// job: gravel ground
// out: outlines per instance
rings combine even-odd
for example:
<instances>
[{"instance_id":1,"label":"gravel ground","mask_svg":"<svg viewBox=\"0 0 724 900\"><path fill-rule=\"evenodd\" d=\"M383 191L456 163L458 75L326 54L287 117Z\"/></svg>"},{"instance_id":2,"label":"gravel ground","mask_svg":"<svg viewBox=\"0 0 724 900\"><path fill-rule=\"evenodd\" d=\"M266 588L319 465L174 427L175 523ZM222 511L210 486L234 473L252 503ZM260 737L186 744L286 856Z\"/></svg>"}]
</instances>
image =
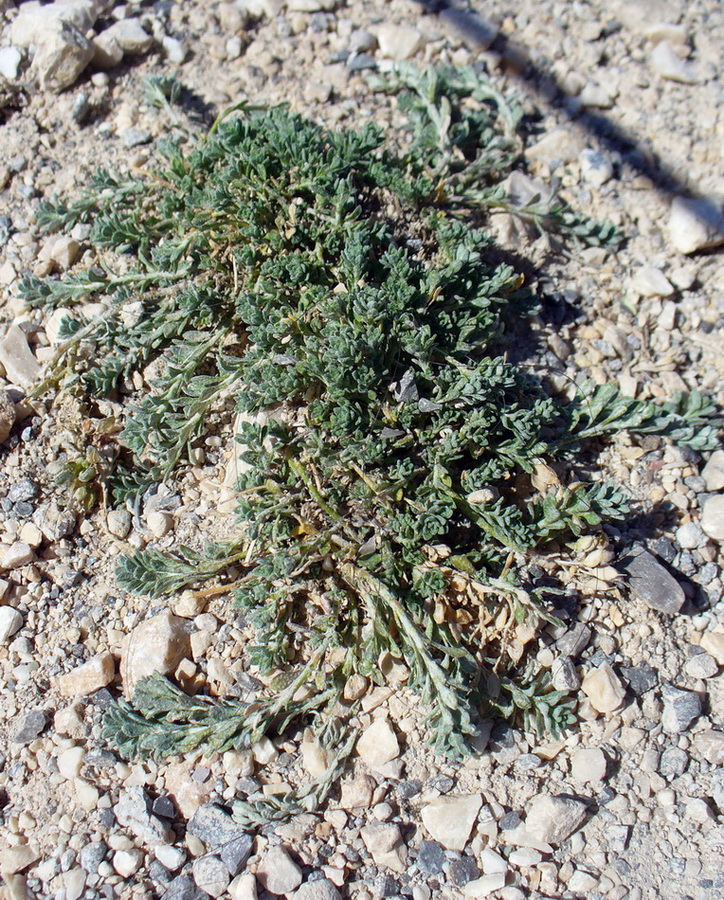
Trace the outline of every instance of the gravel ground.
<instances>
[{"instance_id":1,"label":"gravel ground","mask_svg":"<svg viewBox=\"0 0 724 900\"><path fill-rule=\"evenodd\" d=\"M394 120L395 112L365 88L366 72L390 59L479 65L539 114L526 151L531 176L556 184L575 207L619 224L628 240L621 251L558 249L501 216L494 223L500 242L538 265L546 299L532 327L544 350L537 359L561 392L582 373L597 382L616 381L627 393L650 398L698 388L724 404L720 243L724 242L721 79L724 15L713 0L633 0L603 4L545 0L475 4L486 20L405 0L237 0L114 4L113 0L68 0L44 7L0 1L0 366L0 898L263 898L283 895L300 900L391 898L711 898L724 897L724 726L724 602L721 549L724 538L724 450L705 455L652 440L620 438L603 452L602 465L638 497L642 513L623 526L579 543L576 562L559 561L571 589L571 618L563 628L548 627L535 653L559 686L578 693L579 725L563 741L543 741L501 723L480 732L479 750L463 764L446 763L426 750L403 665L390 666L389 683L366 697L355 761L322 811L249 831L229 818L223 805L237 796L279 795L324 767L323 751L300 732L243 751L157 763L124 762L100 738L102 711L119 689L122 659L126 685L147 656L169 655L183 684L233 698L254 690L243 670L244 629L228 602L182 594L167 609L117 591L112 574L114 560L127 547L195 542L228 529L230 442L222 430L210 436L191 467L136 512L72 512L54 479L64 459L84 446L83 416L69 404L30 400L26 395L54 351L57 323L24 307L15 289L22 273L59 271L90 254L83 229L48 240L33 223L37 201L80 189L97 167L142 167L168 128L162 112L143 104L142 78L152 72L175 73L186 87L185 110L193 130L204 131L220 110L244 97L263 103L282 102L329 125Z\"/></svg>"}]
</instances>

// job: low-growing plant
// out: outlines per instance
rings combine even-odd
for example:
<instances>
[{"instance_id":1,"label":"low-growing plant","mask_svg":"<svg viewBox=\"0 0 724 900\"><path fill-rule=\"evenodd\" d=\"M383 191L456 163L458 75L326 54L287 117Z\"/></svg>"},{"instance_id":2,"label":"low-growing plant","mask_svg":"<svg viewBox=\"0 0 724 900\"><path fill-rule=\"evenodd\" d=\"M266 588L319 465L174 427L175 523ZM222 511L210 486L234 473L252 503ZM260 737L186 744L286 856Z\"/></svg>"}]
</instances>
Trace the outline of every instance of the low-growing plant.
<instances>
[{"instance_id":1,"label":"low-growing plant","mask_svg":"<svg viewBox=\"0 0 724 900\"><path fill-rule=\"evenodd\" d=\"M133 376L156 359L158 376L126 409L119 461L109 483L120 502L171 476L206 430L209 416L232 396L243 420L236 435L244 465L238 481L238 538L206 552L142 550L120 560L117 578L127 589L159 598L238 566L234 596L257 632L245 660L273 686L250 703L189 696L160 675L141 682L132 703L120 702L107 717L106 736L129 755L227 749L299 721L313 722L326 745L338 744L334 761L318 785L272 806L238 809L247 822L313 806L333 783L354 736L339 729L349 678L360 675L381 684L380 657L404 661L433 745L441 752L463 754L485 714L522 715L528 725L559 732L572 722L572 704L534 670L522 677L516 635L556 619L556 590L529 575L529 553L627 515L626 496L615 484L575 480L572 466L585 444L624 429L657 434L704 449L715 441L708 402L698 395L659 405L623 397L613 385L581 387L571 401L549 396L541 379L505 360L506 343L534 306L533 294L494 250L491 235L481 228L486 210L511 209L500 183L520 160L520 111L471 70L394 70L374 87L398 93L412 125L391 147L378 128L328 130L284 109L237 108L195 144L166 141L158 169L121 176L103 171L76 201L40 205L39 220L49 230L89 222L100 263L56 279L26 278L21 289L29 304L72 306L53 383L88 397L116 397L130 391ZM572 240L612 242L617 234L558 203L513 211ZM547 489L535 489L537 468L556 460L562 477ZM162 108L178 94L165 82L154 85ZM103 305L90 319L82 310L88 298Z\"/></svg>"}]
</instances>

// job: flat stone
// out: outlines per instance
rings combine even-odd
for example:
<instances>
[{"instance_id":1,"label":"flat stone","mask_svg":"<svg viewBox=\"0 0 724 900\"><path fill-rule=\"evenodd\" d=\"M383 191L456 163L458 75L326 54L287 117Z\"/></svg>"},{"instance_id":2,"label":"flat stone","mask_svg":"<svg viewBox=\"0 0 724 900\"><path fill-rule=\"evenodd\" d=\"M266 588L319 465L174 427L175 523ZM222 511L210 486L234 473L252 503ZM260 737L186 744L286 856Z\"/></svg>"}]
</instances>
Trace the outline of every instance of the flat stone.
<instances>
[{"instance_id":1,"label":"flat stone","mask_svg":"<svg viewBox=\"0 0 724 900\"><path fill-rule=\"evenodd\" d=\"M724 765L724 731L720 731L715 729L709 729L704 731L699 732L692 737L693 746L700 758L714 766L720 766Z\"/></svg>"},{"instance_id":2,"label":"flat stone","mask_svg":"<svg viewBox=\"0 0 724 900\"><path fill-rule=\"evenodd\" d=\"M661 722L664 731L669 734L681 734L687 731L688 727L701 715L701 699L697 693L676 688L670 685L665 685L662 690L663 706L663 712Z\"/></svg>"},{"instance_id":3,"label":"flat stone","mask_svg":"<svg viewBox=\"0 0 724 900\"><path fill-rule=\"evenodd\" d=\"M63 21L58 28L49 30L38 45L30 71L39 79L41 88L58 93L72 86L94 56L93 44L73 25Z\"/></svg>"},{"instance_id":4,"label":"flat stone","mask_svg":"<svg viewBox=\"0 0 724 900\"><path fill-rule=\"evenodd\" d=\"M202 804L194 813L187 826L187 832L200 839L209 850L215 851L232 841L247 837L246 833L243 827L233 819L231 815L215 804Z\"/></svg>"},{"instance_id":5,"label":"flat stone","mask_svg":"<svg viewBox=\"0 0 724 900\"><path fill-rule=\"evenodd\" d=\"M719 665L724 665L724 631L711 631L703 633L700 644L701 648L715 659Z\"/></svg>"},{"instance_id":6,"label":"flat stone","mask_svg":"<svg viewBox=\"0 0 724 900\"><path fill-rule=\"evenodd\" d=\"M401 873L407 870L407 849L402 839L402 835L398 825L379 822L374 822L361 828L360 834L375 864Z\"/></svg>"},{"instance_id":7,"label":"flat stone","mask_svg":"<svg viewBox=\"0 0 724 900\"><path fill-rule=\"evenodd\" d=\"M361 808L369 808L372 802L372 797L377 785L375 781L371 776L365 774L357 777L349 781L343 781L341 787L341 796L339 804L342 809L347 810Z\"/></svg>"},{"instance_id":8,"label":"flat stone","mask_svg":"<svg viewBox=\"0 0 724 900\"><path fill-rule=\"evenodd\" d=\"M525 822L526 831L540 841L549 844L558 845L563 842L581 826L586 816L586 807L584 803L569 797L544 795L535 798L529 807Z\"/></svg>"},{"instance_id":9,"label":"flat stone","mask_svg":"<svg viewBox=\"0 0 724 900\"><path fill-rule=\"evenodd\" d=\"M706 543L706 537L699 525L693 522L687 522L677 528L675 534L677 542L682 549L689 550L696 549L702 546Z\"/></svg>"},{"instance_id":10,"label":"flat stone","mask_svg":"<svg viewBox=\"0 0 724 900\"><path fill-rule=\"evenodd\" d=\"M172 673L181 661L191 653L190 636L185 628L185 620L166 611L140 624L131 632L127 646L121 660L121 674L125 694L130 697L140 679L157 672L166 675Z\"/></svg>"},{"instance_id":11,"label":"flat stone","mask_svg":"<svg viewBox=\"0 0 724 900\"><path fill-rule=\"evenodd\" d=\"M466 846L479 811L482 805L482 797L478 794L442 797L424 807L421 812L423 824L432 837L449 850L462 851Z\"/></svg>"},{"instance_id":12,"label":"flat stone","mask_svg":"<svg viewBox=\"0 0 724 900\"><path fill-rule=\"evenodd\" d=\"M715 658L707 653L697 653L688 660L684 667L684 671L689 677L697 679L707 679L716 676L719 670L719 666Z\"/></svg>"},{"instance_id":13,"label":"flat stone","mask_svg":"<svg viewBox=\"0 0 724 900\"><path fill-rule=\"evenodd\" d=\"M666 41L660 41L653 50L651 54L651 60L654 71L664 79L686 84L695 84L699 82L700 78L694 66L686 60L681 58L674 48Z\"/></svg>"},{"instance_id":14,"label":"flat stone","mask_svg":"<svg viewBox=\"0 0 724 900\"><path fill-rule=\"evenodd\" d=\"M41 369L28 344L26 332L19 325L12 325L8 330L4 338L0 343L0 361L5 368L8 378L12 383L24 387L30 386L40 377Z\"/></svg>"},{"instance_id":15,"label":"flat stone","mask_svg":"<svg viewBox=\"0 0 724 900\"><path fill-rule=\"evenodd\" d=\"M256 876L262 887L274 894L286 894L296 890L302 882L302 872L300 868L292 859L287 851L282 847L272 847L266 853L257 869Z\"/></svg>"},{"instance_id":16,"label":"flat stone","mask_svg":"<svg viewBox=\"0 0 724 900\"><path fill-rule=\"evenodd\" d=\"M585 748L577 751L572 758L571 772L574 780L581 784L597 784L605 780L607 769L607 760L602 748Z\"/></svg>"},{"instance_id":17,"label":"flat stone","mask_svg":"<svg viewBox=\"0 0 724 900\"><path fill-rule=\"evenodd\" d=\"M375 719L362 735L357 742L356 751L366 764L373 768L378 767L395 759L399 756L400 748L397 737L392 727L387 719Z\"/></svg>"},{"instance_id":18,"label":"flat stone","mask_svg":"<svg viewBox=\"0 0 724 900\"><path fill-rule=\"evenodd\" d=\"M13 737L15 743L25 744L33 741L41 734L47 725L48 721L47 715L42 710L32 710L24 714L21 724Z\"/></svg>"},{"instance_id":19,"label":"flat stone","mask_svg":"<svg viewBox=\"0 0 724 900\"><path fill-rule=\"evenodd\" d=\"M197 887L213 897L218 897L226 891L231 880L230 874L221 859L214 855L199 857L194 861L192 869L193 877Z\"/></svg>"},{"instance_id":20,"label":"flat stone","mask_svg":"<svg viewBox=\"0 0 724 900\"><path fill-rule=\"evenodd\" d=\"M688 254L718 246L724 242L724 216L717 201L706 198L694 199L677 197L672 201L668 226L669 237L675 249L684 254Z\"/></svg>"},{"instance_id":21,"label":"flat stone","mask_svg":"<svg viewBox=\"0 0 724 900\"><path fill-rule=\"evenodd\" d=\"M650 607L666 614L673 615L679 613L685 602L686 598L682 587L663 565L650 553L639 546L633 554L622 561L621 568L629 577L629 587L633 596L640 600Z\"/></svg>"},{"instance_id":22,"label":"flat stone","mask_svg":"<svg viewBox=\"0 0 724 900\"><path fill-rule=\"evenodd\" d=\"M13 607L7 606L0 606L0 644L4 644L8 643L10 639L23 626L23 617L21 613Z\"/></svg>"},{"instance_id":23,"label":"flat stone","mask_svg":"<svg viewBox=\"0 0 724 900\"><path fill-rule=\"evenodd\" d=\"M710 497L705 501L702 511L701 520L701 527L707 536L718 543L724 543L724 494Z\"/></svg>"},{"instance_id":24,"label":"flat stone","mask_svg":"<svg viewBox=\"0 0 724 900\"><path fill-rule=\"evenodd\" d=\"M168 885L165 891L161 895L160 900L208 900L208 894L198 888L191 877L187 875L180 875L172 880Z\"/></svg>"},{"instance_id":25,"label":"flat stone","mask_svg":"<svg viewBox=\"0 0 724 900\"><path fill-rule=\"evenodd\" d=\"M39 859L39 855L33 846L29 844L23 844L0 850L0 872L5 878L23 871Z\"/></svg>"},{"instance_id":26,"label":"flat stone","mask_svg":"<svg viewBox=\"0 0 724 900\"><path fill-rule=\"evenodd\" d=\"M487 897L505 887L506 877L504 873L496 873L495 874L485 875L466 884L462 889L463 896L472 900Z\"/></svg>"},{"instance_id":27,"label":"flat stone","mask_svg":"<svg viewBox=\"0 0 724 900\"><path fill-rule=\"evenodd\" d=\"M584 676L581 687L596 711L603 713L613 712L621 706L625 698L625 688L612 668L607 662L596 668L591 670Z\"/></svg>"},{"instance_id":28,"label":"flat stone","mask_svg":"<svg viewBox=\"0 0 724 900\"><path fill-rule=\"evenodd\" d=\"M108 652L102 652L83 664L57 679L58 688L63 696L72 698L90 695L103 688L112 682L115 676L115 662L113 656Z\"/></svg>"},{"instance_id":29,"label":"flat stone","mask_svg":"<svg viewBox=\"0 0 724 900\"><path fill-rule=\"evenodd\" d=\"M665 297L670 296L675 293L675 289L660 269L652 266L643 266L636 271L631 281L631 287L634 292L640 296L645 297Z\"/></svg>"},{"instance_id":30,"label":"flat stone","mask_svg":"<svg viewBox=\"0 0 724 900\"><path fill-rule=\"evenodd\" d=\"M146 845L152 846L169 843L172 833L168 824L152 814L150 800L141 786L133 786L121 790L119 799L114 808L114 813L119 824L123 827L128 829Z\"/></svg>"},{"instance_id":31,"label":"flat stone","mask_svg":"<svg viewBox=\"0 0 724 900\"><path fill-rule=\"evenodd\" d=\"M712 492L724 489L724 450L716 450L712 454L702 470L701 475L704 480L707 490Z\"/></svg>"},{"instance_id":32,"label":"flat stone","mask_svg":"<svg viewBox=\"0 0 724 900\"><path fill-rule=\"evenodd\" d=\"M432 876L440 874L442 871L447 859L443 848L438 842L423 840L420 844L415 862L418 868L423 874Z\"/></svg>"},{"instance_id":33,"label":"flat stone","mask_svg":"<svg viewBox=\"0 0 724 900\"><path fill-rule=\"evenodd\" d=\"M310 881L300 886L293 896L293 900L341 900L341 893L335 884L327 878L322 878L314 881Z\"/></svg>"},{"instance_id":34,"label":"flat stone","mask_svg":"<svg viewBox=\"0 0 724 900\"><path fill-rule=\"evenodd\" d=\"M415 27L385 23L378 28L377 35L380 55L398 62L408 59L416 54L422 45L422 35Z\"/></svg>"}]
</instances>

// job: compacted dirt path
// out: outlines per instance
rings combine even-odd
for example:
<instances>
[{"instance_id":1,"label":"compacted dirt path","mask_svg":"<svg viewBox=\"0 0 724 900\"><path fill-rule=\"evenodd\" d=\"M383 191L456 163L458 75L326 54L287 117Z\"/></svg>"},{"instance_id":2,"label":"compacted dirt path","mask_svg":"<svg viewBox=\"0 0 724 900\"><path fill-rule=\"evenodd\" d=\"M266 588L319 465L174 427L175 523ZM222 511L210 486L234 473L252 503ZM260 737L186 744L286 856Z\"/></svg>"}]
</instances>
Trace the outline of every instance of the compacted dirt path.
<instances>
[{"instance_id":1,"label":"compacted dirt path","mask_svg":"<svg viewBox=\"0 0 724 900\"><path fill-rule=\"evenodd\" d=\"M144 98L144 77L172 73L185 86L178 114L185 130L202 134L222 109L239 102L285 104L329 126L396 121L393 102L371 94L365 78L393 61L476 66L502 91L518 94L531 117L525 157L530 178L557 187L575 208L619 225L627 241L620 252L557 246L505 215L493 218L498 241L537 265L544 304L531 324L554 390L579 377L616 382L627 394L658 398L696 389L724 403L721 242L724 188L721 62L724 16L714 0L631 0L619 3L490 0L452 7L401 0L200 0L116 3L112 0L66 0L48 4L0 2L0 769L0 897L117 898L289 897L301 900L388 898L708 898L724 897L724 730L723 451L703 454L653 440L620 439L602 453L605 470L633 493L641 511L620 527L583 545L570 576L572 616L563 628L548 627L534 655L578 701L578 724L562 740L541 739L499 722L480 732L477 751L461 765L434 756L422 740L415 697L404 688L405 666L387 665L388 681L364 699L357 753L323 808L285 822L242 827L226 811L233 798L280 795L324 769L324 753L303 731L217 756L128 762L100 737L104 709L119 692L121 668L180 650L179 678L224 697L249 698L256 687L243 665L244 622L226 599L182 594L157 605L117 590L112 571L119 553L134 547L200 543L231 528L234 445L227 428L212 434L180 477L132 510L82 506L57 479L66 461L87 453L85 421L72 404L29 396L58 344L58 317L27 308L16 289L23 274L59 272L91 258L86 225L48 238L35 224L38 202L79 192L98 169L142 168L174 125Z\"/></svg>"}]
</instances>

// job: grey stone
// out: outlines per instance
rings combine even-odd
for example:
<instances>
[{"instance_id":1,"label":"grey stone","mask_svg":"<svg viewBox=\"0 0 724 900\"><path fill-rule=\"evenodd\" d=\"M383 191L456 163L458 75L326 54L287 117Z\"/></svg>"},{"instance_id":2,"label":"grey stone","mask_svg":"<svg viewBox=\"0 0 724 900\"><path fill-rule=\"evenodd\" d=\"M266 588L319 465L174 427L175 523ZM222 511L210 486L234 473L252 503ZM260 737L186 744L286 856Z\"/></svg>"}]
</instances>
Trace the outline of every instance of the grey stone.
<instances>
[{"instance_id":1,"label":"grey stone","mask_svg":"<svg viewBox=\"0 0 724 900\"><path fill-rule=\"evenodd\" d=\"M475 879L480 878L480 870L474 859L469 856L464 856L457 860L453 860L449 865L447 873L448 881L452 884L458 887L462 887Z\"/></svg>"},{"instance_id":2,"label":"grey stone","mask_svg":"<svg viewBox=\"0 0 724 900\"><path fill-rule=\"evenodd\" d=\"M341 900L341 896L340 892L334 884L326 878L321 878L316 880L307 882L299 887L293 896L293 900Z\"/></svg>"},{"instance_id":3,"label":"grey stone","mask_svg":"<svg viewBox=\"0 0 724 900\"><path fill-rule=\"evenodd\" d=\"M167 843L171 835L169 825L151 813L151 802L141 786L132 786L121 791L119 800L113 809L117 820L121 826L127 828L145 844L152 845Z\"/></svg>"},{"instance_id":4,"label":"grey stone","mask_svg":"<svg viewBox=\"0 0 724 900\"><path fill-rule=\"evenodd\" d=\"M647 663L643 662L635 666L627 667L622 667L621 673L628 686L635 695L639 696L656 687L659 682L659 678L658 671Z\"/></svg>"},{"instance_id":5,"label":"grey stone","mask_svg":"<svg viewBox=\"0 0 724 900\"><path fill-rule=\"evenodd\" d=\"M662 727L665 732L671 734L680 734L685 732L688 728L701 714L701 700L697 693L676 688L667 684L662 690L663 704Z\"/></svg>"},{"instance_id":6,"label":"grey stone","mask_svg":"<svg viewBox=\"0 0 724 900\"><path fill-rule=\"evenodd\" d=\"M221 858L233 878L242 871L251 854L253 847L253 839L248 835L244 834L239 837L235 838L223 845L220 851Z\"/></svg>"},{"instance_id":7,"label":"grey stone","mask_svg":"<svg viewBox=\"0 0 724 900\"><path fill-rule=\"evenodd\" d=\"M8 492L8 499L12 502L25 501L33 499L36 497L39 491L38 485L30 479L25 479L12 485Z\"/></svg>"},{"instance_id":8,"label":"grey stone","mask_svg":"<svg viewBox=\"0 0 724 900\"><path fill-rule=\"evenodd\" d=\"M122 139L125 147L132 148L150 143L152 139L152 135L147 131L135 128L128 128L123 132Z\"/></svg>"},{"instance_id":9,"label":"grey stone","mask_svg":"<svg viewBox=\"0 0 724 900\"><path fill-rule=\"evenodd\" d=\"M94 841L89 843L80 851L79 858L80 863L83 869L90 874L97 874L99 866L106 857L108 850L107 845L102 841Z\"/></svg>"},{"instance_id":10,"label":"grey stone","mask_svg":"<svg viewBox=\"0 0 724 900\"><path fill-rule=\"evenodd\" d=\"M25 714L19 728L13 738L13 742L24 744L29 743L34 740L39 736L46 726L48 721L46 714L40 710L32 710Z\"/></svg>"},{"instance_id":11,"label":"grey stone","mask_svg":"<svg viewBox=\"0 0 724 900\"><path fill-rule=\"evenodd\" d=\"M580 683L580 678L572 659L567 656L561 656L555 659L551 667L552 685L557 690L562 690L566 691L579 689Z\"/></svg>"},{"instance_id":12,"label":"grey stone","mask_svg":"<svg viewBox=\"0 0 724 900\"><path fill-rule=\"evenodd\" d=\"M441 873L446 860L445 852L441 845L437 842L424 840L420 844L416 861L417 866L423 874L430 875L436 875Z\"/></svg>"},{"instance_id":13,"label":"grey stone","mask_svg":"<svg viewBox=\"0 0 724 900\"><path fill-rule=\"evenodd\" d=\"M16 419L15 405L7 391L0 389L0 445L9 437Z\"/></svg>"},{"instance_id":14,"label":"grey stone","mask_svg":"<svg viewBox=\"0 0 724 900\"><path fill-rule=\"evenodd\" d=\"M399 797L404 800L410 799L418 795L422 789L422 781L415 779L401 782L397 785L396 791Z\"/></svg>"},{"instance_id":15,"label":"grey stone","mask_svg":"<svg viewBox=\"0 0 724 900\"><path fill-rule=\"evenodd\" d=\"M199 889L191 877L187 875L180 875L171 881L161 896L159 900L206 900L210 896L204 891Z\"/></svg>"},{"instance_id":16,"label":"grey stone","mask_svg":"<svg viewBox=\"0 0 724 900\"><path fill-rule=\"evenodd\" d=\"M658 767L659 774L668 779L678 777L683 774L688 766L689 756L685 750L677 747L668 747L661 755Z\"/></svg>"},{"instance_id":17,"label":"grey stone","mask_svg":"<svg viewBox=\"0 0 724 900\"><path fill-rule=\"evenodd\" d=\"M202 804L194 813L187 827L187 833L199 838L209 850L217 850L232 841L247 837L244 828L234 820L230 814L217 805L211 804Z\"/></svg>"},{"instance_id":18,"label":"grey stone","mask_svg":"<svg viewBox=\"0 0 724 900\"><path fill-rule=\"evenodd\" d=\"M591 628L587 625L583 623L577 623L574 627L561 637L555 644L556 648L562 655L574 658L578 656L589 644L591 637Z\"/></svg>"},{"instance_id":19,"label":"grey stone","mask_svg":"<svg viewBox=\"0 0 724 900\"><path fill-rule=\"evenodd\" d=\"M692 678L703 679L711 678L717 675L719 668L716 659L707 653L696 653L687 662L684 667L685 673Z\"/></svg>"},{"instance_id":20,"label":"grey stone","mask_svg":"<svg viewBox=\"0 0 724 900\"><path fill-rule=\"evenodd\" d=\"M629 577L629 586L633 595L650 607L666 614L673 615L679 612L685 603L685 595L682 587L655 557L645 549L639 547L638 551L622 561L621 568Z\"/></svg>"},{"instance_id":21,"label":"grey stone","mask_svg":"<svg viewBox=\"0 0 724 900\"><path fill-rule=\"evenodd\" d=\"M600 187L612 178L614 173L613 165L607 155L598 150L590 149L585 149L580 155L579 160L583 179L596 187Z\"/></svg>"}]
</instances>

